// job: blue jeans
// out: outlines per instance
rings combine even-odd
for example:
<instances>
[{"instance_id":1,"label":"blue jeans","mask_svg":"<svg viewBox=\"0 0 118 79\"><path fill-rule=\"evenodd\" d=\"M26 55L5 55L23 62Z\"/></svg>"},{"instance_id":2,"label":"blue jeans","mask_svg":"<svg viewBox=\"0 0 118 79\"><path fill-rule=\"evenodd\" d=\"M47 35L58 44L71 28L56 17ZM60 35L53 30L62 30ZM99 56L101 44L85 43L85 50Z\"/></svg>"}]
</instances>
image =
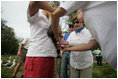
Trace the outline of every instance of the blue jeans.
<instances>
[{"instance_id":1,"label":"blue jeans","mask_svg":"<svg viewBox=\"0 0 118 79\"><path fill-rule=\"evenodd\" d=\"M72 52L68 51L65 51L67 52L63 52L62 61L62 66L61 64L62 68L62 77L64 78L68 78L67 73L67 69L69 64L69 78L71 78L70 65L70 53Z\"/></svg>"}]
</instances>

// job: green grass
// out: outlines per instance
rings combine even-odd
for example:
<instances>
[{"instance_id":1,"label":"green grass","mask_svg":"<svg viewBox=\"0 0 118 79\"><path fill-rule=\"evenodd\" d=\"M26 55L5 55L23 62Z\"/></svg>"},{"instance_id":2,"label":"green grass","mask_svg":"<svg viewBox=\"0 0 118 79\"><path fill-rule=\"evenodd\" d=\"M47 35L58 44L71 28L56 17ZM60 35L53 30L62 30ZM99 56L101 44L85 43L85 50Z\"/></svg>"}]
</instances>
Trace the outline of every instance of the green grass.
<instances>
[{"instance_id":1,"label":"green grass","mask_svg":"<svg viewBox=\"0 0 118 79\"><path fill-rule=\"evenodd\" d=\"M1 78L12 78L12 74L16 65L14 66L10 69L5 66L1 65ZM2 56L4 55L1 56L2 61L7 61L8 60L10 56L6 55ZM12 62L15 57L16 59L16 55L12 55L11 58L11 60ZM19 70L19 72L22 72L23 65L22 65ZM16 62L17 64L17 59Z\"/></svg>"},{"instance_id":2,"label":"green grass","mask_svg":"<svg viewBox=\"0 0 118 79\"><path fill-rule=\"evenodd\" d=\"M117 72L110 67L109 65L104 63L102 66L97 66L96 62L95 64L94 62L93 69L93 73L92 71L93 78L117 78Z\"/></svg>"},{"instance_id":3,"label":"green grass","mask_svg":"<svg viewBox=\"0 0 118 79\"><path fill-rule=\"evenodd\" d=\"M96 62L94 62L93 67L92 77L95 78L117 78L117 72L111 68L108 64L104 63L103 64L102 66L97 66ZM7 68L2 65L1 66L1 78L11 78L12 76L13 71L15 67L15 66L10 69ZM1 59L4 60L8 60L9 58L9 56L1 56ZM22 72L23 65L22 65L19 70L19 72ZM15 57L17 56L12 56L12 59ZM20 76L20 73L16 74L19 76ZM17 63L17 62L16 61L16 63Z\"/></svg>"}]
</instances>

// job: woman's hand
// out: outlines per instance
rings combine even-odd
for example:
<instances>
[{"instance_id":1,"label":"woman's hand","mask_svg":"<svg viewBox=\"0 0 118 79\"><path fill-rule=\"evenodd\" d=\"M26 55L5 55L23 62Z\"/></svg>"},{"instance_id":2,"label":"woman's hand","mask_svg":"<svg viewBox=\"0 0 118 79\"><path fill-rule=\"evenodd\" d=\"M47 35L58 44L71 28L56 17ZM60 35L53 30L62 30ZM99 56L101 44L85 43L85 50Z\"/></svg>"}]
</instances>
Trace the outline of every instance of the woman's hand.
<instances>
[{"instance_id":1,"label":"woman's hand","mask_svg":"<svg viewBox=\"0 0 118 79\"><path fill-rule=\"evenodd\" d=\"M68 51L69 51L69 47L64 47L62 50L63 52Z\"/></svg>"},{"instance_id":2,"label":"woman's hand","mask_svg":"<svg viewBox=\"0 0 118 79\"><path fill-rule=\"evenodd\" d=\"M62 45L69 45L69 42L68 41L64 41L62 38L60 41L61 46Z\"/></svg>"},{"instance_id":3,"label":"woman's hand","mask_svg":"<svg viewBox=\"0 0 118 79\"><path fill-rule=\"evenodd\" d=\"M61 47L60 43L58 42L57 41L56 48L58 49L62 48Z\"/></svg>"}]
</instances>

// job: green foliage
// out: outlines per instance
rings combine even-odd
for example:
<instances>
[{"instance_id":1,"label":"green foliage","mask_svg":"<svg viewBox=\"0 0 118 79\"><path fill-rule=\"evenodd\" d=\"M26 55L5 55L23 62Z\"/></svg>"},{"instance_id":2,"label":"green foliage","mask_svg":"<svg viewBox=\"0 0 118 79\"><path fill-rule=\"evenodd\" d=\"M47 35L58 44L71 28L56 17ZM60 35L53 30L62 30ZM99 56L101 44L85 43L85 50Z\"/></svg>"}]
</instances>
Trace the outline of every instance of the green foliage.
<instances>
[{"instance_id":1,"label":"green foliage","mask_svg":"<svg viewBox=\"0 0 118 79\"><path fill-rule=\"evenodd\" d=\"M6 26L5 22L6 24L6 21L2 20L1 21L1 53L2 55L7 54L16 54L18 47L18 41L15 36L15 34L13 28Z\"/></svg>"},{"instance_id":2,"label":"green foliage","mask_svg":"<svg viewBox=\"0 0 118 79\"><path fill-rule=\"evenodd\" d=\"M72 23L73 16L77 13L78 10L77 10L73 12L68 15L69 17L68 22L71 23Z\"/></svg>"},{"instance_id":3,"label":"green foliage","mask_svg":"<svg viewBox=\"0 0 118 79\"><path fill-rule=\"evenodd\" d=\"M18 37L20 38L16 38L18 39L18 43L20 43L25 39Z\"/></svg>"},{"instance_id":4,"label":"green foliage","mask_svg":"<svg viewBox=\"0 0 118 79\"><path fill-rule=\"evenodd\" d=\"M59 6L60 4L60 2L58 1L53 1L56 6Z\"/></svg>"}]
</instances>

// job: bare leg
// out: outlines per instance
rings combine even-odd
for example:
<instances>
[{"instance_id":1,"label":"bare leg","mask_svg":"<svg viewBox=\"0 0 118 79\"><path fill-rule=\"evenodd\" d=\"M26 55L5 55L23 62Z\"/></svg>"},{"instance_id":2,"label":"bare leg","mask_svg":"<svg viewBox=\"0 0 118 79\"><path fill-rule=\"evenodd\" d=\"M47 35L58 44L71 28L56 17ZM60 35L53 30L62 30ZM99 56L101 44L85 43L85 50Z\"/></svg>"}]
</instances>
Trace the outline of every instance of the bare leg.
<instances>
[{"instance_id":1,"label":"bare leg","mask_svg":"<svg viewBox=\"0 0 118 79\"><path fill-rule=\"evenodd\" d=\"M24 78L24 68L23 66L22 71L21 78Z\"/></svg>"},{"instance_id":2,"label":"bare leg","mask_svg":"<svg viewBox=\"0 0 118 79\"><path fill-rule=\"evenodd\" d=\"M13 73L13 77L15 77L19 69L22 64L21 62L18 62L15 68Z\"/></svg>"}]
</instances>

